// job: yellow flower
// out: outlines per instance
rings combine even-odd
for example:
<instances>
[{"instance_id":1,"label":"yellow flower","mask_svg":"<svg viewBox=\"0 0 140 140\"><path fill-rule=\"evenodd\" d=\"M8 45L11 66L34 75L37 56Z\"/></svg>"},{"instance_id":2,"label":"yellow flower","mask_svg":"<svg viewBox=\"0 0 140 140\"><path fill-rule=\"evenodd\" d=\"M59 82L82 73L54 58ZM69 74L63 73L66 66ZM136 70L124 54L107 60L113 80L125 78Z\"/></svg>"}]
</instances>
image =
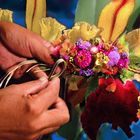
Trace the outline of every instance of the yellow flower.
<instances>
[{"instance_id":1,"label":"yellow flower","mask_svg":"<svg viewBox=\"0 0 140 140\"><path fill-rule=\"evenodd\" d=\"M140 103L140 95L138 98L138 102Z\"/></svg>"},{"instance_id":2,"label":"yellow flower","mask_svg":"<svg viewBox=\"0 0 140 140\"><path fill-rule=\"evenodd\" d=\"M99 54L98 52L96 58L97 56L96 60L97 59L95 63L96 65L100 65L107 64L109 61L108 55L107 57L104 53L100 52Z\"/></svg>"},{"instance_id":3,"label":"yellow flower","mask_svg":"<svg viewBox=\"0 0 140 140\"><path fill-rule=\"evenodd\" d=\"M73 44L68 40L70 39L66 39L61 45L62 46L60 50L60 54L63 55L69 55L72 49L73 47L74 49L74 44Z\"/></svg>"},{"instance_id":4,"label":"yellow flower","mask_svg":"<svg viewBox=\"0 0 140 140\"><path fill-rule=\"evenodd\" d=\"M85 22L79 22L77 23L76 23L72 29L67 30L64 32L67 37L68 35L68 37L72 43L74 43L80 38L84 40L89 40L96 36L100 31L101 30L94 25L91 25Z\"/></svg>"},{"instance_id":5,"label":"yellow flower","mask_svg":"<svg viewBox=\"0 0 140 140\"><path fill-rule=\"evenodd\" d=\"M62 33L62 32L66 27L58 22L58 21L53 18L49 18L51 17L47 18L43 18L40 22L41 30L41 36L48 41L52 42L56 40L61 37Z\"/></svg>"},{"instance_id":6,"label":"yellow flower","mask_svg":"<svg viewBox=\"0 0 140 140\"><path fill-rule=\"evenodd\" d=\"M138 118L140 118L140 110L139 108L137 114ZM139 105L140 107L140 95L138 98Z\"/></svg>"},{"instance_id":7,"label":"yellow flower","mask_svg":"<svg viewBox=\"0 0 140 140\"><path fill-rule=\"evenodd\" d=\"M12 16L13 12L9 10L4 10L0 9L0 21L4 21L13 22Z\"/></svg>"}]
</instances>

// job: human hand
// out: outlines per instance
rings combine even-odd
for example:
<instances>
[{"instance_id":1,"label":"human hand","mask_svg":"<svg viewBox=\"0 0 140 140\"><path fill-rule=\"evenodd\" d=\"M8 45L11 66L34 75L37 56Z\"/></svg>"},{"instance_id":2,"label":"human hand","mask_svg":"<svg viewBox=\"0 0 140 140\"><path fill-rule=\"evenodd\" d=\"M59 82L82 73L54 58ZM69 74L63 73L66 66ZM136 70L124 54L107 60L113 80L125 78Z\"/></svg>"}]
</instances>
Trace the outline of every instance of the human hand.
<instances>
[{"instance_id":1,"label":"human hand","mask_svg":"<svg viewBox=\"0 0 140 140\"><path fill-rule=\"evenodd\" d=\"M53 61L51 57L51 54L55 51L52 45L48 42L42 39L41 37L34 33L20 26L13 23L5 22L0 22L0 57L0 69L4 70L5 71L12 66L22 61L26 60L26 58L33 58L38 59L44 62L44 63L53 64ZM22 71L24 71L24 69L22 66ZM26 67L25 68L26 70Z\"/></svg>"},{"instance_id":2,"label":"human hand","mask_svg":"<svg viewBox=\"0 0 140 140\"><path fill-rule=\"evenodd\" d=\"M69 120L69 115L68 110L64 102L58 97L59 89L59 79L57 78L49 82L48 83L47 79L43 78L43 79L33 81L22 84L16 85L12 85L0 90L0 112L1 116L0 119L0 139L13 140L34 140L40 136L51 132L54 131L64 124Z\"/></svg>"}]
</instances>

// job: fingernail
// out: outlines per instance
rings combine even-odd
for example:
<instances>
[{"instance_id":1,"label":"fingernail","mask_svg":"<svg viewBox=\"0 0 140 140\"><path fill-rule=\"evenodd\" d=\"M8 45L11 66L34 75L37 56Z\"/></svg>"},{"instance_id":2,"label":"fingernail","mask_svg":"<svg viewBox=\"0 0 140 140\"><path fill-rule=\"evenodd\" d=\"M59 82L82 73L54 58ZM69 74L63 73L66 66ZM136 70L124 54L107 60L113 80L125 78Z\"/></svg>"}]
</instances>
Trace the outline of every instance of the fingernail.
<instances>
[{"instance_id":1,"label":"fingernail","mask_svg":"<svg viewBox=\"0 0 140 140\"><path fill-rule=\"evenodd\" d=\"M50 42L44 41L43 43L45 47L50 48L48 47L52 46Z\"/></svg>"},{"instance_id":2,"label":"fingernail","mask_svg":"<svg viewBox=\"0 0 140 140\"><path fill-rule=\"evenodd\" d=\"M41 84L43 84L47 82L49 80L45 77L42 77L38 79L43 83Z\"/></svg>"},{"instance_id":3,"label":"fingernail","mask_svg":"<svg viewBox=\"0 0 140 140\"><path fill-rule=\"evenodd\" d=\"M59 78L57 77L56 77L51 80L55 83L56 82L60 82Z\"/></svg>"},{"instance_id":4,"label":"fingernail","mask_svg":"<svg viewBox=\"0 0 140 140\"><path fill-rule=\"evenodd\" d=\"M51 53L55 53L57 50L57 48L51 47L50 48Z\"/></svg>"}]
</instances>

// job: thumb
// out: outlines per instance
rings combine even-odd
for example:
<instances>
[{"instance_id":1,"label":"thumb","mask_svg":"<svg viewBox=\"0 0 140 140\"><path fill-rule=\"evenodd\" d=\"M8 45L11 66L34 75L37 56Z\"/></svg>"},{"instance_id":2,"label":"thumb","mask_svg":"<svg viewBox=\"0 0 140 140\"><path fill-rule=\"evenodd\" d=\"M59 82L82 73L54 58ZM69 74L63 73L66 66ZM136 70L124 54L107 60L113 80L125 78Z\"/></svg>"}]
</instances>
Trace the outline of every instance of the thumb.
<instances>
[{"instance_id":1,"label":"thumb","mask_svg":"<svg viewBox=\"0 0 140 140\"><path fill-rule=\"evenodd\" d=\"M19 84L15 86L16 90L17 93L21 93L21 91L23 95L24 94L26 96L30 94L32 95L38 93L38 92L46 87L48 83L48 79L45 77L41 77L40 79L24 83L20 84Z\"/></svg>"}]
</instances>

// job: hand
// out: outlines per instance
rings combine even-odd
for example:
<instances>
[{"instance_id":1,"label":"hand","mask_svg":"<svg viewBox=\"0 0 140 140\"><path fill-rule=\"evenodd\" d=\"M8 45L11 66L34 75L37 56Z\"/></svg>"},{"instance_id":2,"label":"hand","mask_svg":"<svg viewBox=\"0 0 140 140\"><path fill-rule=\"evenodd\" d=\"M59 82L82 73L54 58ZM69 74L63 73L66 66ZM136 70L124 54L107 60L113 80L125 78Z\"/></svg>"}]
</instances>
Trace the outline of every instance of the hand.
<instances>
[{"instance_id":1,"label":"hand","mask_svg":"<svg viewBox=\"0 0 140 140\"><path fill-rule=\"evenodd\" d=\"M5 22L0 22L0 63L0 69L5 70L5 71L12 66L22 61L26 60L26 58L35 58L40 60L46 63L52 64L53 62L51 55L53 53L54 49L50 43L44 40L39 36L37 34L33 33L26 29L20 26L13 23ZM24 69L23 67L22 70Z\"/></svg>"},{"instance_id":2,"label":"hand","mask_svg":"<svg viewBox=\"0 0 140 140\"><path fill-rule=\"evenodd\" d=\"M68 110L64 102L58 97L59 87L59 78L55 79L48 83L47 79L42 79L17 85L12 85L6 88L0 90L0 115L1 113L0 120L0 139L13 140L34 140L40 136L44 134L47 134L58 129L58 128L69 120L69 115Z\"/></svg>"}]
</instances>

